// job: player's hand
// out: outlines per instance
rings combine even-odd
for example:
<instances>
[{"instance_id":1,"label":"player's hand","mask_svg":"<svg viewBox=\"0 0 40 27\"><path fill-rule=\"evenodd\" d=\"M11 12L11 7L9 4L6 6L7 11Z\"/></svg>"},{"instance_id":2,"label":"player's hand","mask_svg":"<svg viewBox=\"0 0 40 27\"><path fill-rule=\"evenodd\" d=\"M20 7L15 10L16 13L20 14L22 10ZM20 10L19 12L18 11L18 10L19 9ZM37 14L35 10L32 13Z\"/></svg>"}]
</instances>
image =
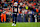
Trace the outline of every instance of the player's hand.
<instances>
[{"instance_id":1,"label":"player's hand","mask_svg":"<svg viewBox=\"0 0 40 27\"><path fill-rule=\"evenodd\" d=\"M17 12L17 17L19 15Z\"/></svg>"}]
</instances>

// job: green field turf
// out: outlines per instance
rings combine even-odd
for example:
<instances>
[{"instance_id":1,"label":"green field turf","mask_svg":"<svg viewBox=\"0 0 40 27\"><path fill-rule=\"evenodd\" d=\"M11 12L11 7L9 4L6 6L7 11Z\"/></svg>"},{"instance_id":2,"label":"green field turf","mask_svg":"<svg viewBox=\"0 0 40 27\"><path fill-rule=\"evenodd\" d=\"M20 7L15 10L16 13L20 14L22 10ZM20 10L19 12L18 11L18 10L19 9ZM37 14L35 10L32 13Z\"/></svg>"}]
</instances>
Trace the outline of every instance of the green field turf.
<instances>
[{"instance_id":1,"label":"green field turf","mask_svg":"<svg viewBox=\"0 0 40 27\"><path fill-rule=\"evenodd\" d=\"M11 23L0 23L0 27L36 27L40 27L40 23L36 23L32 22L31 23L25 22L20 22L22 23L17 23L16 26L10 26L13 24Z\"/></svg>"}]
</instances>

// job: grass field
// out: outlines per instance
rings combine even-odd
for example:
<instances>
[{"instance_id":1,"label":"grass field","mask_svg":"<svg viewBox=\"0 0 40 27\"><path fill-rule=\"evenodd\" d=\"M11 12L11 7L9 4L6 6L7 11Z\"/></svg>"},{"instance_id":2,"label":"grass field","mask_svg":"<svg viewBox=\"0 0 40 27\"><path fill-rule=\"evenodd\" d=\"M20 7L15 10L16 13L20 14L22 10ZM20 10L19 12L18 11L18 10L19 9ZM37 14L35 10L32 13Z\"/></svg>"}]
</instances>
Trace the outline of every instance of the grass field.
<instances>
[{"instance_id":1,"label":"grass field","mask_svg":"<svg viewBox=\"0 0 40 27\"><path fill-rule=\"evenodd\" d=\"M16 26L10 26L13 24L11 23L0 23L0 27L36 27L40 27L40 23L38 22L39 23L30 22L32 23L24 22L19 22L21 23L17 23Z\"/></svg>"}]
</instances>

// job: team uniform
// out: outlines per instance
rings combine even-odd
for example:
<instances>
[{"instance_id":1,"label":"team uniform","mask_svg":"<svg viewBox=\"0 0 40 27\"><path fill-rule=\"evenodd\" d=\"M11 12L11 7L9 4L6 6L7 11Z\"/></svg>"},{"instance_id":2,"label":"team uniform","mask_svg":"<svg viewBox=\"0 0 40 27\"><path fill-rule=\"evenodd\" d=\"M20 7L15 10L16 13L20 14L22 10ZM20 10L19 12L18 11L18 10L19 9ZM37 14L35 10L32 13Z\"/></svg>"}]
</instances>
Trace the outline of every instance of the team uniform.
<instances>
[{"instance_id":1,"label":"team uniform","mask_svg":"<svg viewBox=\"0 0 40 27\"><path fill-rule=\"evenodd\" d=\"M16 22L18 10L18 2L16 0L13 6L13 22L12 26L16 26ZM15 23L15 24L14 25L14 23Z\"/></svg>"}]
</instances>

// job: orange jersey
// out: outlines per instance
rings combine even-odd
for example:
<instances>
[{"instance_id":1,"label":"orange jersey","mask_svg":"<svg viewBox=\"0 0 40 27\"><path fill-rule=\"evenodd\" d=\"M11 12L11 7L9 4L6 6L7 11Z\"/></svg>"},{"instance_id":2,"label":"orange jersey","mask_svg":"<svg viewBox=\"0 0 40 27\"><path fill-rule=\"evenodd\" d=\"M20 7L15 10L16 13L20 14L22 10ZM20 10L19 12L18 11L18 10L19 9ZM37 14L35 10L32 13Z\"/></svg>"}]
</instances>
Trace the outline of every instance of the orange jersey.
<instances>
[{"instance_id":1,"label":"orange jersey","mask_svg":"<svg viewBox=\"0 0 40 27\"><path fill-rule=\"evenodd\" d=\"M37 12L39 12L37 8L36 11Z\"/></svg>"}]
</instances>

